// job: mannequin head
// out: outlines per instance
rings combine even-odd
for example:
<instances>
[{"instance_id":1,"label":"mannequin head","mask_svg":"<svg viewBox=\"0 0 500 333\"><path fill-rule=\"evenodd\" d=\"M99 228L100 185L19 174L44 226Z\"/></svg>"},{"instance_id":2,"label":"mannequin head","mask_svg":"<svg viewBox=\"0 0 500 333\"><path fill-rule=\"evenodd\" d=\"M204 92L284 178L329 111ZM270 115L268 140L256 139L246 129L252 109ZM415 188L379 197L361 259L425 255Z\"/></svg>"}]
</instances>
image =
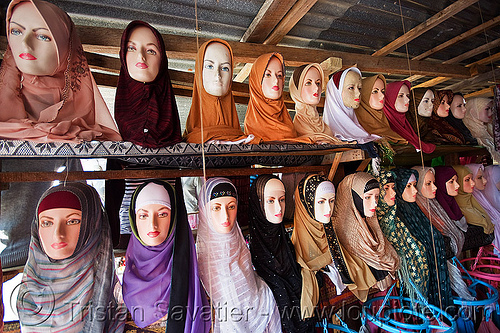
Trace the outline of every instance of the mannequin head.
<instances>
[{"instance_id":1,"label":"mannequin head","mask_svg":"<svg viewBox=\"0 0 500 333\"><path fill-rule=\"evenodd\" d=\"M491 100L485 107L480 109L478 113L478 118L481 122L485 123L489 123L492 121L493 111L493 100Z\"/></svg>"},{"instance_id":2,"label":"mannequin head","mask_svg":"<svg viewBox=\"0 0 500 333\"><path fill-rule=\"evenodd\" d=\"M169 234L171 223L171 201L170 196L165 187L155 183L149 183L141 189L135 198L135 222L138 236L143 243L148 246L157 246L164 242Z\"/></svg>"},{"instance_id":3,"label":"mannequin head","mask_svg":"<svg viewBox=\"0 0 500 333\"><path fill-rule=\"evenodd\" d=\"M460 185L458 182L458 176L456 175L454 175L451 179L446 182L446 190L448 195L451 196L457 196L459 191Z\"/></svg>"},{"instance_id":4,"label":"mannequin head","mask_svg":"<svg viewBox=\"0 0 500 333\"><path fill-rule=\"evenodd\" d=\"M384 200L387 204L389 206L394 206L396 197L395 187L395 183L393 182L392 182L384 185L384 192L385 190Z\"/></svg>"},{"instance_id":5,"label":"mannequin head","mask_svg":"<svg viewBox=\"0 0 500 333\"><path fill-rule=\"evenodd\" d=\"M203 61L203 70L202 74L203 80L203 86L206 92L217 97L225 96L230 91L232 76L232 67L230 50L223 44L216 42L211 42L206 48Z\"/></svg>"},{"instance_id":6,"label":"mannequin head","mask_svg":"<svg viewBox=\"0 0 500 333\"><path fill-rule=\"evenodd\" d=\"M264 188L264 210L266 218L270 223L278 224L282 222L285 209L285 188L283 184L279 179L274 178L269 180L266 184Z\"/></svg>"},{"instance_id":7,"label":"mannequin head","mask_svg":"<svg viewBox=\"0 0 500 333\"><path fill-rule=\"evenodd\" d=\"M423 117L430 117L432 113L434 101L434 92L430 89L428 89L424 94L418 106L418 114Z\"/></svg>"},{"instance_id":8,"label":"mannequin head","mask_svg":"<svg viewBox=\"0 0 500 333\"><path fill-rule=\"evenodd\" d=\"M267 66L262 79L262 90L265 97L269 99L275 100L281 98L284 85L284 68L278 57L272 56Z\"/></svg>"},{"instance_id":9,"label":"mannequin head","mask_svg":"<svg viewBox=\"0 0 500 333\"><path fill-rule=\"evenodd\" d=\"M314 210L316 220L322 223L329 223L333 209L335 198L335 190L333 184L329 181L322 181L318 186L315 193Z\"/></svg>"},{"instance_id":10,"label":"mannequin head","mask_svg":"<svg viewBox=\"0 0 500 333\"><path fill-rule=\"evenodd\" d=\"M161 50L156 37L148 27L144 26L136 26L131 32L127 41L126 60L129 76L136 81L147 83L155 80L159 72L161 64Z\"/></svg>"},{"instance_id":11,"label":"mannequin head","mask_svg":"<svg viewBox=\"0 0 500 333\"><path fill-rule=\"evenodd\" d=\"M31 2L21 2L14 7L11 18L8 25L8 42L14 58L17 67L22 73L39 76L49 76L54 74L59 65L58 60L59 56L55 39L41 15Z\"/></svg>"},{"instance_id":12,"label":"mannequin head","mask_svg":"<svg viewBox=\"0 0 500 333\"><path fill-rule=\"evenodd\" d=\"M408 111L410 98L410 92L408 86L405 84L403 84L400 89L396 98L395 105L395 110L401 113L405 113Z\"/></svg>"},{"instance_id":13,"label":"mannequin head","mask_svg":"<svg viewBox=\"0 0 500 333\"><path fill-rule=\"evenodd\" d=\"M440 101L440 103L436 111L437 116L444 118L448 116L450 109L450 105L451 101L449 99L448 94L444 94Z\"/></svg>"},{"instance_id":14,"label":"mannequin head","mask_svg":"<svg viewBox=\"0 0 500 333\"><path fill-rule=\"evenodd\" d=\"M402 194L402 197L404 201L409 202L415 202L418 191L417 188L417 181L414 175L412 174L409 179Z\"/></svg>"},{"instance_id":15,"label":"mannequin head","mask_svg":"<svg viewBox=\"0 0 500 333\"><path fill-rule=\"evenodd\" d=\"M450 105L450 109L453 116L457 119L462 119L465 117L466 109L466 102L462 94L456 94L455 93L452 101Z\"/></svg>"},{"instance_id":16,"label":"mannequin head","mask_svg":"<svg viewBox=\"0 0 500 333\"><path fill-rule=\"evenodd\" d=\"M472 193L475 187L475 183L474 178L472 173L469 174L468 174L463 178L463 182L462 187L464 192L467 193Z\"/></svg>"},{"instance_id":17,"label":"mannequin head","mask_svg":"<svg viewBox=\"0 0 500 333\"><path fill-rule=\"evenodd\" d=\"M210 194L209 209L210 207L210 219L213 229L220 234L226 234L232 231L236 222L237 216L237 193L234 185L228 182L221 182L213 188Z\"/></svg>"},{"instance_id":18,"label":"mannequin head","mask_svg":"<svg viewBox=\"0 0 500 333\"><path fill-rule=\"evenodd\" d=\"M50 259L59 260L69 258L74 252L78 243L80 233L82 217L81 205L79 199L73 193L65 191L58 191L50 194L41 201L38 208L38 228L40 241L44 251Z\"/></svg>"},{"instance_id":19,"label":"mannequin head","mask_svg":"<svg viewBox=\"0 0 500 333\"><path fill-rule=\"evenodd\" d=\"M435 177L434 173L430 170L428 170L425 175L421 190L421 194L426 198L430 199L434 199L436 195L437 188L435 184Z\"/></svg>"},{"instance_id":20,"label":"mannequin head","mask_svg":"<svg viewBox=\"0 0 500 333\"><path fill-rule=\"evenodd\" d=\"M379 78L377 78L373 86L370 97L369 103L370 107L371 107L376 110L382 110L384 105L385 97L385 86L384 81L383 81Z\"/></svg>"},{"instance_id":21,"label":"mannequin head","mask_svg":"<svg viewBox=\"0 0 500 333\"><path fill-rule=\"evenodd\" d=\"M342 90L342 96L343 102L346 107L354 108L358 108L360 104L360 99L362 83L362 79L360 75L354 70L349 70L344 79Z\"/></svg>"},{"instance_id":22,"label":"mannequin head","mask_svg":"<svg viewBox=\"0 0 500 333\"><path fill-rule=\"evenodd\" d=\"M484 173L482 169L483 168L479 168L476 175L474 179L475 187L477 190L482 191L484 190L486 185L488 181L484 176Z\"/></svg>"},{"instance_id":23,"label":"mannequin head","mask_svg":"<svg viewBox=\"0 0 500 333\"><path fill-rule=\"evenodd\" d=\"M317 105L320 101L321 97L322 85L322 77L318 69L314 67L310 67L307 71L304 78L303 83L301 90L301 98L306 104L313 105Z\"/></svg>"},{"instance_id":24,"label":"mannequin head","mask_svg":"<svg viewBox=\"0 0 500 333\"><path fill-rule=\"evenodd\" d=\"M375 216L376 212L376 208L378 203L379 198L380 190L379 188L374 188L364 193L363 198L363 211L365 216L367 217L371 217Z\"/></svg>"}]
</instances>

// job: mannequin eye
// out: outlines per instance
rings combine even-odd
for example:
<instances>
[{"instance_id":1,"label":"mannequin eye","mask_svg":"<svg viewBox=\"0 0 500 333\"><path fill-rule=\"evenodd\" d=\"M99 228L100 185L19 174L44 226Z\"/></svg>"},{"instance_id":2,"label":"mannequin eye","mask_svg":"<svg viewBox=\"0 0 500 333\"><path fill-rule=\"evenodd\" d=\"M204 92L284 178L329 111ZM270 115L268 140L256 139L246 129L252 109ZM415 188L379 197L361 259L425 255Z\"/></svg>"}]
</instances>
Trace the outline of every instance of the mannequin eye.
<instances>
[{"instance_id":1,"label":"mannequin eye","mask_svg":"<svg viewBox=\"0 0 500 333\"><path fill-rule=\"evenodd\" d=\"M211 64L207 64L206 63L205 68L210 70L214 69L214 66Z\"/></svg>"},{"instance_id":2,"label":"mannequin eye","mask_svg":"<svg viewBox=\"0 0 500 333\"><path fill-rule=\"evenodd\" d=\"M223 66L221 69L221 70L226 72L230 72L230 68L227 66Z\"/></svg>"},{"instance_id":3,"label":"mannequin eye","mask_svg":"<svg viewBox=\"0 0 500 333\"><path fill-rule=\"evenodd\" d=\"M378 88L377 88L373 90L372 93L373 94L378 94L379 92Z\"/></svg>"},{"instance_id":4,"label":"mannequin eye","mask_svg":"<svg viewBox=\"0 0 500 333\"><path fill-rule=\"evenodd\" d=\"M309 80L303 84L305 85L303 86L309 86L313 83Z\"/></svg>"},{"instance_id":5,"label":"mannequin eye","mask_svg":"<svg viewBox=\"0 0 500 333\"><path fill-rule=\"evenodd\" d=\"M81 223L81 220L79 219L71 219L67 221L66 224L69 225L76 225Z\"/></svg>"},{"instance_id":6,"label":"mannequin eye","mask_svg":"<svg viewBox=\"0 0 500 333\"><path fill-rule=\"evenodd\" d=\"M329 204L333 204L335 200L335 198L331 198L329 201Z\"/></svg>"},{"instance_id":7,"label":"mannequin eye","mask_svg":"<svg viewBox=\"0 0 500 333\"><path fill-rule=\"evenodd\" d=\"M321 86L322 83L319 79L316 83L316 84L318 87Z\"/></svg>"},{"instance_id":8,"label":"mannequin eye","mask_svg":"<svg viewBox=\"0 0 500 333\"><path fill-rule=\"evenodd\" d=\"M321 204L320 205L325 203L325 200L323 199L321 199L317 201L317 204Z\"/></svg>"},{"instance_id":9,"label":"mannequin eye","mask_svg":"<svg viewBox=\"0 0 500 333\"><path fill-rule=\"evenodd\" d=\"M169 213L168 215L168 212L161 212L157 215L161 218L164 218L168 217Z\"/></svg>"},{"instance_id":10,"label":"mannequin eye","mask_svg":"<svg viewBox=\"0 0 500 333\"><path fill-rule=\"evenodd\" d=\"M234 204L232 204L228 206L229 211L230 210L232 210L236 209L237 206Z\"/></svg>"},{"instance_id":11,"label":"mannequin eye","mask_svg":"<svg viewBox=\"0 0 500 333\"><path fill-rule=\"evenodd\" d=\"M219 206L213 206L211 209L212 211L217 212L221 210L221 207Z\"/></svg>"},{"instance_id":12,"label":"mannequin eye","mask_svg":"<svg viewBox=\"0 0 500 333\"><path fill-rule=\"evenodd\" d=\"M145 52L148 54L152 55L156 55L158 53L156 51L152 49L149 49Z\"/></svg>"},{"instance_id":13,"label":"mannequin eye","mask_svg":"<svg viewBox=\"0 0 500 333\"><path fill-rule=\"evenodd\" d=\"M279 79L282 79L283 78L283 74L281 73L279 73L275 76Z\"/></svg>"},{"instance_id":14,"label":"mannequin eye","mask_svg":"<svg viewBox=\"0 0 500 333\"><path fill-rule=\"evenodd\" d=\"M140 213L138 216L139 219L143 220L147 218L148 216L148 214L144 213Z\"/></svg>"},{"instance_id":15,"label":"mannequin eye","mask_svg":"<svg viewBox=\"0 0 500 333\"><path fill-rule=\"evenodd\" d=\"M10 34L16 36L22 35L22 31L20 29L16 28L12 28L10 31Z\"/></svg>"},{"instance_id":16,"label":"mannequin eye","mask_svg":"<svg viewBox=\"0 0 500 333\"><path fill-rule=\"evenodd\" d=\"M281 203L285 202L285 197L281 197L279 200L280 204Z\"/></svg>"},{"instance_id":17,"label":"mannequin eye","mask_svg":"<svg viewBox=\"0 0 500 333\"><path fill-rule=\"evenodd\" d=\"M128 45L127 48L127 52L135 51L136 50L135 46L131 45Z\"/></svg>"},{"instance_id":18,"label":"mannequin eye","mask_svg":"<svg viewBox=\"0 0 500 333\"><path fill-rule=\"evenodd\" d=\"M40 220L40 226L46 228L44 227L49 227L53 225L53 222L51 221L46 220L42 220L41 222Z\"/></svg>"},{"instance_id":19,"label":"mannequin eye","mask_svg":"<svg viewBox=\"0 0 500 333\"><path fill-rule=\"evenodd\" d=\"M49 42L53 40L48 36L43 34L39 34L36 36L38 40L46 42Z\"/></svg>"},{"instance_id":20,"label":"mannequin eye","mask_svg":"<svg viewBox=\"0 0 500 333\"><path fill-rule=\"evenodd\" d=\"M274 199L270 199L266 200L266 203L269 204L274 204Z\"/></svg>"}]
</instances>

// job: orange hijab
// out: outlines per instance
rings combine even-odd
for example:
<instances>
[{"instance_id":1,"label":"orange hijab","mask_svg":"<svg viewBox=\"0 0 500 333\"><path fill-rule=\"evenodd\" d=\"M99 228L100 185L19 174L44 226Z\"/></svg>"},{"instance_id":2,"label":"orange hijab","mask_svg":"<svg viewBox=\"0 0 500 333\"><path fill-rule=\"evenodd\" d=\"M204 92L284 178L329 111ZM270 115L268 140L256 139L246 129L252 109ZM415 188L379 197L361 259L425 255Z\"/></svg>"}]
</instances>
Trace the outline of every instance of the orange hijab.
<instances>
[{"instance_id":1,"label":"orange hijab","mask_svg":"<svg viewBox=\"0 0 500 333\"><path fill-rule=\"evenodd\" d=\"M203 67L204 57L206 49L210 43L220 43L224 45L229 49L231 60L231 64L233 64L233 55L231 47L226 41L219 39L212 39L202 44L197 53L195 67L195 77L193 85L192 105L187 120L184 135L187 142L194 143L202 143L213 140L232 141L236 141L248 138L241 130L231 87L226 95L220 97L211 95L205 91L203 84ZM203 120L203 138L201 131L201 124ZM248 143L260 143L255 140Z\"/></svg>"},{"instance_id":2,"label":"orange hijab","mask_svg":"<svg viewBox=\"0 0 500 333\"><path fill-rule=\"evenodd\" d=\"M312 143L311 139L307 137L298 137L290 115L285 105L283 96L275 100L266 98L262 90L262 81L267 67L272 57L276 57L281 63L283 67L283 73L285 73L283 56L276 52L261 55L256 59L251 70L249 78L250 99L247 110L244 123L244 128L247 135L252 134L264 141L286 141Z\"/></svg>"}]
</instances>

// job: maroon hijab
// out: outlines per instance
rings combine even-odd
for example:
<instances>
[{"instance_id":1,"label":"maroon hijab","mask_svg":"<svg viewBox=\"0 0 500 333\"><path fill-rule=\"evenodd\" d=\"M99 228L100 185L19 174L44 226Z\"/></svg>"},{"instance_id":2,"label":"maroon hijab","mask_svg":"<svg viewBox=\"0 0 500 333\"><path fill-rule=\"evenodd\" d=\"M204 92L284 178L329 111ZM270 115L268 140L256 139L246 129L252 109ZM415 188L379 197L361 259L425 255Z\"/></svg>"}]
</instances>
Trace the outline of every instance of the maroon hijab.
<instances>
[{"instance_id":1,"label":"maroon hijab","mask_svg":"<svg viewBox=\"0 0 500 333\"><path fill-rule=\"evenodd\" d=\"M429 131L427 136L424 138L427 140L439 144L457 144L461 145L465 144L464 136L460 132L457 128L448 123L447 118L438 116L437 111L441 103L445 96L449 97L448 98L448 104L451 104L453 99L453 94L451 90L440 90L436 92L433 108L432 114L428 122ZM451 111L448 113L451 114Z\"/></svg>"},{"instance_id":2,"label":"maroon hijab","mask_svg":"<svg viewBox=\"0 0 500 333\"><path fill-rule=\"evenodd\" d=\"M406 113L398 112L395 107L395 103L400 89L404 84L411 90L411 83L406 80L389 83L386 87L385 101L383 110L389 122L391 128L397 133L405 139L417 149L420 149L418 137L406 117ZM435 145L423 142L421 142L423 153L431 153L435 150Z\"/></svg>"},{"instance_id":3,"label":"maroon hijab","mask_svg":"<svg viewBox=\"0 0 500 333\"><path fill-rule=\"evenodd\" d=\"M127 27L122 35L120 51L121 68L117 88L115 102L115 118L120 132L124 140L132 142L144 147L157 148L172 145L181 141L180 120L168 70L168 61L162 36L157 30L144 21L132 21ZM147 83L143 83L130 78L126 62L127 42L134 28L144 26L150 29L156 37L159 45L162 57L159 73L154 81Z\"/></svg>"},{"instance_id":4,"label":"maroon hijab","mask_svg":"<svg viewBox=\"0 0 500 333\"><path fill-rule=\"evenodd\" d=\"M438 166L434 167L435 171L435 184L437 188L436 194L436 198L442 207L446 212L451 219L457 221L461 219L463 215L454 197L448 195L446 188L446 182L450 180L453 176L458 174L453 167L447 166Z\"/></svg>"}]
</instances>

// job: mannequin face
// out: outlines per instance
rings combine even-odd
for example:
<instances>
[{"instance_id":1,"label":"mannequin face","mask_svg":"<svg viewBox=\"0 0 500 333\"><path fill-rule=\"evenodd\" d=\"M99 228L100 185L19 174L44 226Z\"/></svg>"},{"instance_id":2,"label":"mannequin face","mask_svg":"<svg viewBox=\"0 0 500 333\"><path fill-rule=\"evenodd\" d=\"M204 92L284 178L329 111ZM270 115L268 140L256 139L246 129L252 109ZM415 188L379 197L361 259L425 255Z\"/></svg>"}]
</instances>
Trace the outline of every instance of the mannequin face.
<instances>
[{"instance_id":1,"label":"mannequin face","mask_svg":"<svg viewBox=\"0 0 500 333\"><path fill-rule=\"evenodd\" d=\"M136 222L138 234L141 240L148 246L157 246L164 242L168 235L171 219L171 209L162 204L148 204L139 208L136 213Z\"/></svg>"},{"instance_id":2,"label":"mannequin face","mask_svg":"<svg viewBox=\"0 0 500 333\"><path fill-rule=\"evenodd\" d=\"M335 198L335 193L324 193L320 195L316 194L315 199L315 203L314 207L315 217L316 220L322 223L326 223L330 222L330 220L334 204Z\"/></svg>"},{"instance_id":3,"label":"mannequin face","mask_svg":"<svg viewBox=\"0 0 500 333\"><path fill-rule=\"evenodd\" d=\"M385 91L384 82L379 78L377 78L373 86L370 97L369 104L373 109L378 110L382 110L383 108L385 97Z\"/></svg>"},{"instance_id":4,"label":"mannequin face","mask_svg":"<svg viewBox=\"0 0 500 333\"><path fill-rule=\"evenodd\" d=\"M454 175L451 179L446 182L446 190L448 195L452 196L456 196L458 195L458 191L460 187L460 186L457 180L459 180L458 179L457 175Z\"/></svg>"},{"instance_id":5,"label":"mannequin face","mask_svg":"<svg viewBox=\"0 0 500 333\"><path fill-rule=\"evenodd\" d=\"M416 200L416 196L418 192L417 187L416 188L417 181L413 181L408 183L407 184L402 195L403 200L407 202L415 202Z\"/></svg>"},{"instance_id":6,"label":"mannequin face","mask_svg":"<svg viewBox=\"0 0 500 333\"><path fill-rule=\"evenodd\" d=\"M131 78L137 81L146 83L154 81L158 75L161 63L161 52L156 37L150 29L144 26L138 26L132 30L132 31L127 42L126 61L129 74Z\"/></svg>"},{"instance_id":7,"label":"mannequin face","mask_svg":"<svg viewBox=\"0 0 500 333\"><path fill-rule=\"evenodd\" d=\"M232 64L229 49L221 43L213 42L208 45L205 51L202 75L203 79L203 86L206 92L214 96L218 96L218 97L226 95L229 91L232 78Z\"/></svg>"},{"instance_id":8,"label":"mannequin face","mask_svg":"<svg viewBox=\"0 0 500 333\"><path fill-rule=\"evenodd\" d=\"M490 123L492 119L493 111L493 101L491 101L491 102L487 104L487 106L483 109L479 111L479 114L478 119L484 123Z\"/></svg>"},{"instance_id":9,"label":"mannequin face","mask_svg":"<svg viewBox=\"0 0 500 333\"><path fill-rule=\"evenodd\" d=\"M285 209L285 189L283 184L280 180L276 179L270 179L266 184L264 188L264 210L266 218L270 223L278 224L282 222Z\"/></svg>"},{"instance_id":10,"label":"mannequin face","mask_svg":"<svg viewBox=\"0 0 500 333\"><path fill-rule=\"evenodd\" d=\"M211 219L212 225L216 232L223 234L229 233L233 229L237 216L237 202L236 198L229 196L224 196L226 197L221 197L210 200L209 205L210 203Z\"/></svg>"},{"instance_id":11,"label":"mannequin face","mask_svg":"<svg viewBox=\"0 0 500 333\"><path fill-rule=\"evenodd\" d=\"M434 94L432 90L428 89L423 96L418 106L418 114L423 117L430 117L432 113L434 100Z\"/></svg>"},{"instance_id":12,"label":"mannequin face","mask_svg":"<svg viewBox=\"0 0 500 333\"><path fill-rule=\"evenodd\" d=\"M450 109L450 102L447 95L444 95L436 112L436 114L440 117L444 118L448 116Z\"/></svg>"},{"instance_id":13,"label":"mannequin face","mask_svg":"<svg viewBox=\"0 0 500 333\"><path fill-rule=\"evenodd\" d=\"M463 180L463 191L467 193L472 193L474 189L475 185L474 179L472 173L466 175Z\"/></svg>"},{"instance_id":14,"label":"mannequin face","mask_svg":"<svg viewBox=\"0 0 500 333\"><path fill-rule=\"evenodd\" d=\"M343 102L346 107L354 108L354 109L359 107L360 103L361 88L362 86L361 76L355 71L351 70L346 74L343 85L342 90L342 96Z\"/></svg>"},{"instance_id":15,"label":"mannequin face","mask_svg":"<svg viewBox=\"0 0 500 333\"><path fill-rule=\"evenodd\" d=\"M264 96L269 99L275 100L280 98L282 94L284 83L284 76L282 64L278 58L273 56L269 62L263 77L262 82L262 88Z\"/></svg>"},{"instance_id":16,"label":"mannequin face","mask_svg":"<svg viewBox=\"0 0 500 333\"><path fill-rule=\"evenodd\" d=\"M479 169L475 178L474 177L475 188L480 191L484 190L487 183L487 179L485 178L483 174L483 170Z\"/></svg>"},{"instance_id":17,"label":"mannequin face","mask_svg":"<svg viewBox=\"0 0 500 333\"><path fill-rule=\"evenodd\" d=\"M450 109L454 117L458 119L463 119L465 115L466 111L466 102L464 98L460 95L454 95L452 102L450 106Z\"/></svg>"},{"instance_id":18,"label":"mannequin face","mask_svg":"<svg viewBox=\"0 0 500 333\"><path fill-rule=\"evenodd\" d=\"M431 171L427 171L424 178L424 182L421 190L421 194L426 198L430 199L434 199L436 195L436 192L437 188L435 185L435 176L433 172Z\"/></svg>"},{"instance_id":19,"label":"mannequin face","mask_svg":"<svg viewBox=\"0 0 500 333\"><path fill-rule=\"evenodd\" d=\"M364 193L363 196L363 205L364 215L367 217L373 217L376 213L376 208L378 203L380 191L380 189L376 188L371 190Z\"/></svg>"},{"instance_id":20,"label":"mannequin face","mask_svg":"<svg viewBox=\"0 0 500 333\"><path fill-rule=\"evenodd\" d=\"M44 252L51 258L57 260L65 259L69 257L74 253L79 237L81 226L82 213L81 210L66 208L56 208L43 211L39 215L39 236Z\"/></svg>"},{"instance_id":21,"label":"mannequin face","mask_svg":"<svg viewBox=\"0 0 500 333\"><path fill-rule=\"evenodd\" d=\"M406 113L408 110L410 98L410 94L409 89L407 85L403 84L398 93L395 103L395 110L401 113Z\"/></svg>"},{"instance_id":22,"label":"mannequin face","mask_svg":"<svg viewBox=\"0 0 500 333\"><path fill-rule=\"evenodd\" d=\"M388 183L384 185L385 194L384 199L388 206L393 206L395 203L396 192L395 191L395 183Z\"/></svg>"},{"instance_id":23,"label":"mannequin face","mask_svg":"<svg viewBox=\"0 0 500 333\"><path fill-rule=\"evenodd\" d=\"M304 81L301 92L301 99L307 104L312 105L316 105L320 102L321 96L322 82L322 78L319 72L315 67L308 68L308 70L304 78Z\"/></svg>"},{"instance_id":24,"label":"mannequin face","mask_svg":"<svg viewBox=\"0 0 500 333\"><path fill-rule=\"evenodd\" d=\"M14 7L8 30L9 44L17 67L22 73L39 76L53 75L58 66L58 57L56 45L52 35L48 27L31 2L22 2Z\"/></svg>"}]
</instances>

